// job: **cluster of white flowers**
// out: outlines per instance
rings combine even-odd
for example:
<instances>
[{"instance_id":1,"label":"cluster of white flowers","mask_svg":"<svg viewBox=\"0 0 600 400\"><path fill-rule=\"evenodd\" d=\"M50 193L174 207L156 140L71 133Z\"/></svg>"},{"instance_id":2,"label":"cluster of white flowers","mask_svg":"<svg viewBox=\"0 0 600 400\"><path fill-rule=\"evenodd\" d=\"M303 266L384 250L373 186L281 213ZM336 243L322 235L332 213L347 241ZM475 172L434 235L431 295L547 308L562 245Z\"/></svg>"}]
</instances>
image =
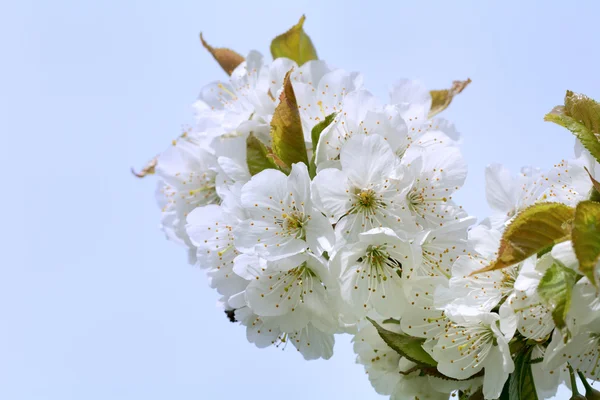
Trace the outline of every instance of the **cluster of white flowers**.
<instances>
[{"instance_id":1,"label":"cluster of white flowers","mask_svg":"<svg viewBox=\"0 0 600 400\"><path fill-rule=\"evenodd\" d=\"M552 311L536 291L547 270L557 263L578 273L578 263L570 241L562 242L543 254L537 253L511 267L473 274L497 259L503 232L519 212L538 202L558 202L571 206L588 198L592 185L584 166L593 171L595 161L582 151L578 159L560 162L547 172L525 167L515 176L498 164L487 168L487 200L496 213L478 225L451 197L465 182L467 169L458 147L459 135L449 121L431 117L432 95L420 82L405 80L392 87L388 104L381 103L363 87L362 75L329 67L324 61L313 60L299 66L288 58L277 58L268 66L258 52L252 52L232 73L228 82L216 82L204 87L194 105L196 122L156 159L157 198L162 211L162 227L168 238L187 246L190 261L206 271L211 287L219 291L223 308L246 329L247 340L259 347L293 345L306 360L332 357L335 333L354 334L354 349L375 390L394 399L447 399L451 394L467 397L480 393L485 399L499 399L509 375L515 371L515 356L527 344L535 388L540 399L551 396L568 375L567 363L593 381L600 378L600 305L595 286L584 276L573 286L572 301L565 319L567 329L556 329ZM270 153L273 166L251 174L248 145L249 137L258 138L267 151L276 146L270 133L287 82L293 88L309 163L284 164ZM407 348L395 348L379 331L386 331L405 341Z\"/></svg>"}]
</instances>

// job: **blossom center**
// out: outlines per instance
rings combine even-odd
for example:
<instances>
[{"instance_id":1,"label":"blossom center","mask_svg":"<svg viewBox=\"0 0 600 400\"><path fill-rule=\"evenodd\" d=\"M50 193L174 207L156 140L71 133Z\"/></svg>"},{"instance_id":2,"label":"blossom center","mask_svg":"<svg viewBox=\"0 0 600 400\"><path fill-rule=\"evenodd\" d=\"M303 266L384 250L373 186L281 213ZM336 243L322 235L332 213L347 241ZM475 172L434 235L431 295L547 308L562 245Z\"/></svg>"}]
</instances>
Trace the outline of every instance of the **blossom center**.
<instances>
[{"instance_id":1,"label":"blossom center","mask_svg":"<svg viewBox=\"0 0 600 400\"><path fill-rule=\"evenodd\" d=\"M499 289L503 296L507 296L514 290L514 286L518 273L519 267L512 267L501 270L503 276L500 282Z\"/></svg>"},{"instance_id":2,"label":"blossom center","mask_svg":"<svg viewBox=\"0 0 600 400\"><path fill-rule=\"evenodd\" d=\"M358 260L364 262L371 268L371 275L377 278L377 280L387 281L386 270L389 268L396 271L400 277L401 276L402 266L401 262L391 257L386 249L387 245L384 244L380 245L369 245L364 258Z\"/></svg>"},{"instance_id":3,"label":"blossom center","mask_svg":"<svg viewBox=\"0 0 600 400\"><path fill-rule=\"evenodd\" d=\"M354 196L354 201L352 205L353 206L352 211L358 213L373 214L377 209L381 207L385 207L385 204L379 199L375 190L371 189L356 189Z\"/></svg>"},{"instance_id":4,"label":"blossom center","mask_svg":"<svg viewBox=\"0 0 600 400\"><path fill-rule=\"evenodd\" d=\"M283 229L285 234L289 236L293 236L299 239L305 239L305 231L304 227L308 219L302 212L295 210L289 213L282 213L282 219L280 223Z\"/></svg>"},{"instance_id":5,"label":"blossom center","mask_svg":"<svg viewBox=\"0 0 600 400\"><path fill-rule=\"evenodd\" d=\"M423 188L419 189L413 187L407 195L407 200L410 210L422 216L427 210L428 204L439 202L444 203L448 201L447 197L434 198L431 193L428 198Z\"/></svg>"},{"instance_id":6,"label":"blossom center","mask_svg":"<svg viewBox=\"0 0 600 400\"><path fill-rule=\"evenodd\" d=\"M307 265L305 261L304 263L297 267L292 269L287 272L285 282L290 278L290 282L284 287L284 291L287 293L296 285L300 291L299 294L300 300L303 304L305 295L312 294L315 288L315 284L322 285L322 283L317 275ZM314 281L316 278L317 282Z\"/></svg>"}]
</instances>

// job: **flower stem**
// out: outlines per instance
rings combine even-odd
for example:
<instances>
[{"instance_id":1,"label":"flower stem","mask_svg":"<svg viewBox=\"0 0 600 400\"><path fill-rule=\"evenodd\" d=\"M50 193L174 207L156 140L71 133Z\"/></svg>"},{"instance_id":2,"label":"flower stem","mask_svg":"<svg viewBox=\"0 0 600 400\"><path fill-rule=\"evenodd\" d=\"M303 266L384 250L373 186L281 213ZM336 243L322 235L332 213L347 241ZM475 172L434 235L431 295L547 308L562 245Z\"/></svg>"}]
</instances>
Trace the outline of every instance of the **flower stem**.
<instances>
[{"instance_id":1,"label":"flower stem","mask_svg":"<svg viewBox=\"0 0 600 400\"><path fill-rule=\"evenodd\" d=\"M569 375L570 375L571 389L574 396L578 395L580 394L577 387L577 381L576 381L574 372L572 366L569 364L568 363Z\"/></svg>"}]
</instances>

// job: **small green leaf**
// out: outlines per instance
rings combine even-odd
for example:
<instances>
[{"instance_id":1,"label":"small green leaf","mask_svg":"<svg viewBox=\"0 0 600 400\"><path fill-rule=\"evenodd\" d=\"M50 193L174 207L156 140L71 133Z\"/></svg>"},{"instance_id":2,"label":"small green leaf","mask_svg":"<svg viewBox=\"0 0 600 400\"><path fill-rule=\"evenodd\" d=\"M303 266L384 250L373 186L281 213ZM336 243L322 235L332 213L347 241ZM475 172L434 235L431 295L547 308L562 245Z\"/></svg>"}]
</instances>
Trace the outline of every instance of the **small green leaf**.
<instances>
[{"instance_id":1,"label":"small green leaf","mask_svg":"<svg viewBox=\"0 0 600 400\"><path fill-rule=\"evenodd\" d=\"M311 132L312 148L313 152L309 167L309 173L312 179L316 174L316 156L317 148L320 137L323 130L331 124L336 117L337 113L332 113L323 120L314 126Z\"/></svg>"},{"instance_id":2,"label":"small green leaf","mask_svg":"<svg viewBox=\"0 0 600 400\"><path fill-rule=\"evenodd\" d=\"M276 108L271 123L271 133L273 150L273 154L287 166L290 167L295 163L302 162L308 166L308 159L301 121L296 99L290 79L290 70L284 77L283 90L280 96L280 103Z\"/></svg>"},{"instance_id":3,"label":"small green leaf","mask_svg":"<svg viewBox=\"0 0 600 400\"><path fill-rule=\"evenodd\" d=\"M576 208L572 235L573 247L579 263L579 269L598 287L599 272L596 266L600 260L600 203L592 201L583 201L578 204Z\"/></svg>"},{"instance_id":4,"label":"small green leaf","mask_svg":"<svg viewBox=\"0 0 600 400\"><path fill-rule=\"evenodd\" d=\"M399 354L409 360L417 364L428 367L436 367L437 365L436 361L421 347L425 340L425 339L410 336L393 332L383 328L373 320L367 317L367 318L376 328L380 336L385 342L389 346Z\"/></svg>"},{"instance_id":5,"label":"small green leaf","mask_svg":"<svg viewBox=\"0 0 600 400\"><path fill-rule=\"evenodd\" d=\"M443 90L434 90L430 91L432 102L430 110L428 117L431 118L446 109L450 104L454 96L460 93L472 82L469 78L465 81L454 81L451 88Z\"/></svg>"},{"instance_id":6,"label":"small green leaf","mask_svg":"<svg viewBox=\"0 0 600 400\"><path fill-rule=\"evenodd\" d=\"M505 268L522 261L533 255L538 253L555 244L569 239L574 212L574 208L558 203L538 203L521 211L509 225L503 234L497 259L489 265L471 274L475 274Z\"/></svg>"},{"instance_id":7,"label":"small green leaf","mask_svg":"<svg viewBox=\"0 0 600 400\"><path fill-rule=\"evenodd\" d=\"M566 128L571 131L598 162L600 162L600 143L599 139L600 131L600 104L587 96L569 91L567 91L565 98L565 105L556 107L543 118L547 121L553 122Z\"/></svg>"},{"instance_id":8,"label":"small green leaf","mask_svg":"<svg viewBox=\"0 0 600 400\"><path fill-rule=\"evenodd\" d=\"M272 41L270 49L273 59L284 57L288 58L294 61L300 66L304 64L305 62L318 59L316 51L310 38L303 30L303 24L305 20L304 14L300 19L298 23L291 28L286 32L278 36Z\"/></svg>"},{"instance_id":9,"label":"small green leaf","mask_svg":"<svg viewBox=\"0 0 600 400\"><path fill-rule=\"evenodd\" d=\"M228 75L231 75L235 68L241 64L245 60L244 57L232 50L225 48L215 48L209 45L203 38L202 33L200 33L200 39L202 44L211 54L214 58Z\"/></svg>"},{"instance_id":10,"label":"small green leaf","mask_svg":"<svg viewBox=\"0 0 600 400\"><path fill-rule=\"evenodd\" d=\"M509 379L509 400L538 400L538 398L530 362L531 354L533 347L525 349L517 355L514 361L515 363L515 368Z\"/></svg>"},{"instance_id":11,"label":"small green leaf","mask_svg":"<svg viewBox=\"0 0 600 400\"><path fill-rule=\"evenodd\" d=\"M324 129L331 124L331 123L335 118L337 114L335 112L325 117L325 119L321 121L313 127L312 132L311 130L311 135L313 150L316 150L319 140L321 134Z\"/></svg>"},{"instance_id":12,"label":"small green leaf","mask_svg":"<svg viewBox=\"0 0 600 400\"><path fill-rule=\"evenodd\" d=\"M268 147L258 139L252 132L247 139L247 163L250 174L255 175L265 169L278 169L278 167L270 156L270 151Z\"/></svg>"},{"instance_id":13,"label":"small green leaf","mask_svg":"<svg viewBox=\"0 0 600 400\"><path fill-rule=\"evenodd\" d=\"M571 301L572 289L577 281L577 273L571 269L555 262L551 267L546 270L538 286L537 291L541 299L552 312L552 315L555 325L560 329L564 328L566 315L569 310Z\"/></svg>"}]
</instances>

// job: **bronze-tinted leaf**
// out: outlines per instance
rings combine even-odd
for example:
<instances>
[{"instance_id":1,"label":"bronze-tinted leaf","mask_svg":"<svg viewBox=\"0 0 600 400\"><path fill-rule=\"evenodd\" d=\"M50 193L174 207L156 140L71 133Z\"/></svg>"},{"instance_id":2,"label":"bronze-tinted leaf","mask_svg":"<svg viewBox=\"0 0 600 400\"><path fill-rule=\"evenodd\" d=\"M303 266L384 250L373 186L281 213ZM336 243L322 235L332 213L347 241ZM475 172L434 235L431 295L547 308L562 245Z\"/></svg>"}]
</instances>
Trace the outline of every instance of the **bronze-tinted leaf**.
<instances>
[{"instance_id":1,"label":"bronze-tinted leaf","mask_svg":"<svg viewBox=\"0 0 600 400\"><path fill-rule=\"evenodd\" d=\"M276 108L271 123L271 133L273 154L287 166L290 167L295 163L302 162L308 165L308 159L300 116L296 99L290 79L291 70L284 77L283 90L280 96L280 102Z\"/></svg>"},{"instance_id":2,"label":"bronze-tinted leaf","mask_svg":"<svg viewBox=\"0 0 600 400\"><path fill-rule=\"evenodd\" d=\"M241 64L245 60L243 56L232 50L227 48L215 48L209 45L204 39L201 32L200 34L200 38L202 45L206 48L225 71L229 75L231 75L235 68Z\"/></svg>"},{"instance_id":3,"label":"bronze-tinted leaf","mask_svg":"<svg viewBox=\"0 0 600 400\"><path fill-rule=\"evenodd\" d=\"M132 166L131 170L132 174L139 178L143 178L148 175L154 174L157 163L157 157L151 159L143 168L140 172L136 172Z\"/></svg>"},{"instance_id":4,"label":"bronze-tinted leaf","mask_svg":"<svg viewBox=\"0 0 600 400\"><path fill-rule=\"evenodd\" d=\"M504 232L501 241L497 259L487 266L472 273L472 275L484 272L505 268L522 261L556 244L569 239L575 210L571 207L560 203L537 203L521 211L509 225Z\"/></svg>"},{"instance_id":5,"label":"bronze-tinted leaf","mask_svg":"<svg viewBox=\"0 0 600 400\"><path fill-rule=\"evenodd\" d=\"M432 100L431 108L428 117L431 118L446 109L450 104L454 96L460 93L471 83L471 79L468 79L464 81L454 81L450 89L440 90L433 90L430 92Z\"/></svg>"}]
</instances>

